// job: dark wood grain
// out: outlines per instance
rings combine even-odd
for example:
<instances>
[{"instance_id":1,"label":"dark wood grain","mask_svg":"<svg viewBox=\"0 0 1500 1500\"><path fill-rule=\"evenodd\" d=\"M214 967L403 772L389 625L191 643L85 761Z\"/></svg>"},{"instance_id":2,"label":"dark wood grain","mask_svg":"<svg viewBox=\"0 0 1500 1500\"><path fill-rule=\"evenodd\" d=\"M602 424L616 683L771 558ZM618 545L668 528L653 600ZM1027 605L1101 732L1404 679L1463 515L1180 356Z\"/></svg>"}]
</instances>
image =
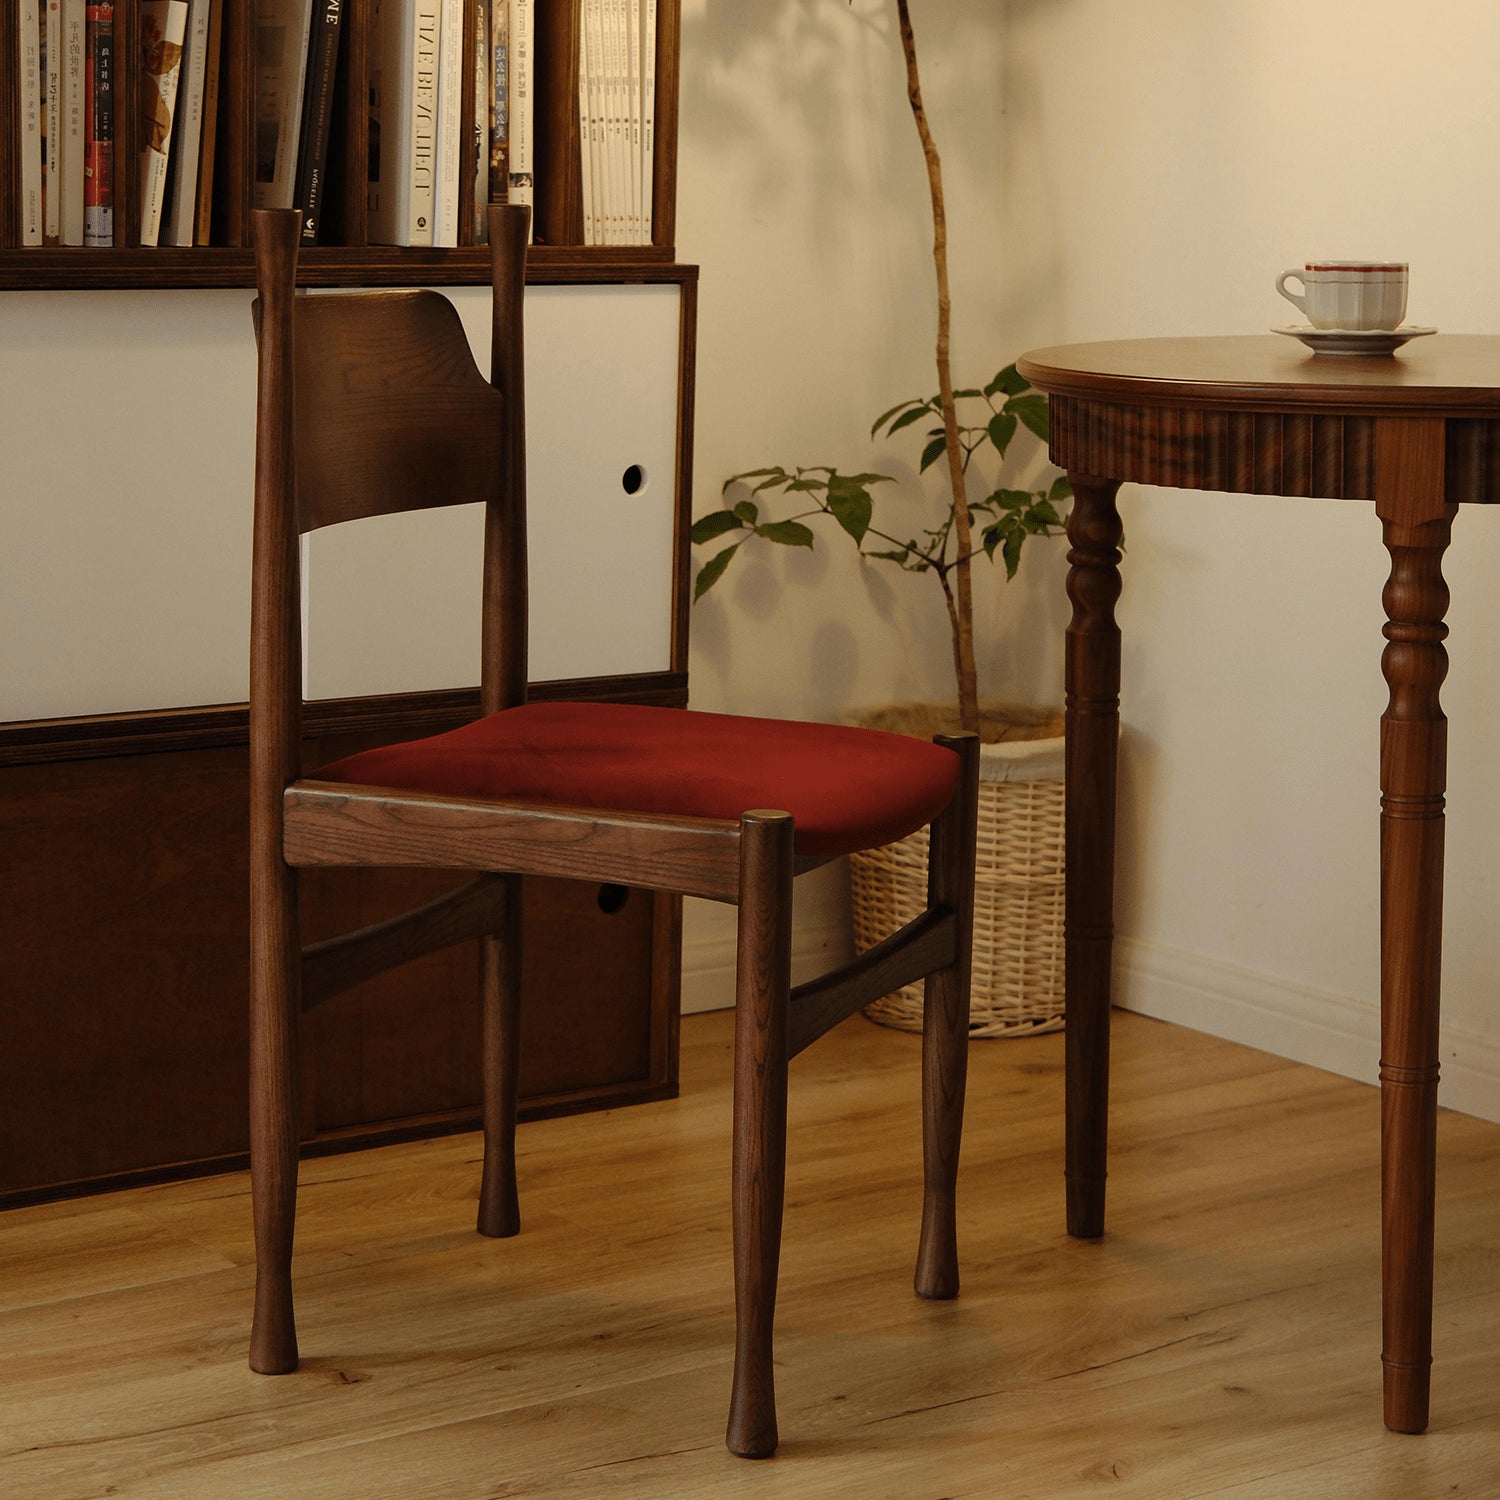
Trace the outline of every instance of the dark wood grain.
<instances>
[{"instance_id":1,"label":"dark wood grain","mask_svg":"<svg viewBox=\"0 0 1500 1500\"><path fill-rule=\"evenodd\" d=\"M1383 666L1390 700L1381 724L1381 937L1384 1385L1387 1426L1420 1433L1429 1415L1446 733L1439 692L1447 667L1443 558L1457 505L1500 503L1500 337L1439 335L1412 342L1390 357L1319 358L1275 337L1140 340L1035 351L1018 361L1020 372L1051 396L1053 459L1068 466L1078 498L1070 525L1074 620L1069 632L1067 919L1068 979L1069 1225L1076 1233L1102 1233L1115 770L1119 643L1112 612L1119 588L1115 491L1121 481L1374 502L1390 557Z\"/></svg>"},{"instance_id":2,"label":"dark wood grain","mask_svg":"<svg viewBox=\"0 0 1500 1500\"><path fill-rule=\"evenodd\" d=\"M779 1444L774 1389L773 1329L784 1199L788 1062L787 1018L790 990L791 916L794 829L791 818L778 812L750 812L743 819L743 852L740 875L736 992L732 1209L733 1213L736 1326L735 1360L726 1441L732 1452L751 1458L770 1456Z\"/></svg>"},{"instance_id":3,"label":"dark wood grain","mask_svg":"<svg viewBox=\"0 0 1500 1500\"><path fill-rule=\"evenodd\" d=\"M286 792L285 856L300 866L379 865L491 870L610 881L731 902L738 891L738 824L727 821L619 813L551 805L525 806L303 780Z\"/></svg>"},{"instance_id":4,"label":"dark wood grain","mask_svg":"<svg viewBox=\"0 0 1500 1500\"><path fill-rule=\"evenodd\" d=\"M1097 1238L1104 1230L1113 916L1113 883L1121 644L1113 610L1120 594L1121 526L1116 503L1118 483L1069 472L1076 498L1068 523L1070 569L1067 586L1074 610L1067 631L1065 662L1066 690L1065 925L1067 1092L1067 1219L1069 1234Z\"/></svg>"},{"instance_id":5,"label":"dark wood grain","mask_svg":"<svg viewBox=\"0 0 1500 1500\"><path fill-rule=\"evenodd\" d=\"M931 825L928 908L954 913L957 941L950 961L930 968L924 994L922 1061L924 1196L914 1287L919 1296L934 1299L955 1298L959 1289L956 1196L968 1059L979 770L979 741L976 735L938 737L961 758L961 780L947 808Z\"/></svg>"}]
</instances>

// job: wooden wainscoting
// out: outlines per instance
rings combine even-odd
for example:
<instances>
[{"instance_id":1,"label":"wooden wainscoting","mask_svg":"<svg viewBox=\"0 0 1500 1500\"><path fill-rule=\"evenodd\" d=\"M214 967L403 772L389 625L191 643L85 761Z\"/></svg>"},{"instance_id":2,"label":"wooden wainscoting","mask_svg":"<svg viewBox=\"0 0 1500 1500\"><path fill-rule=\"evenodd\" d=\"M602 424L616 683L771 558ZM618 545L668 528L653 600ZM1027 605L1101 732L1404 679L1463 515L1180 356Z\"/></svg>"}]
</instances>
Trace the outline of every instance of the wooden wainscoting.
<instances>
[{"instance_id":1,"label":"wooden wainscoting","mask_svg":"<svg viewBox=\"0 0 1500 1500\"><path fill-rule=\"evenodd\" d=\"M246 1157L247 759L244 706L16 724L0 732L0 1206L242 1166ZM671 1096L676 1093L680 900L650 893L538 879L526 884L522 1117L533 1117ZM479 1030L476 945L465 944L370 980L309 1014L305 1033L304 1140L310 1154L474 1127L479 1117ZM387 741L449 728L477 712L476 693L450 692L309 704L305 722L309 765ZM370 921L451 883L430 871L310 871L304 882L304 927L309 940ZM681 704L687 688L677 673L539 686L535 695Z\"/></svg>"}]
</instances>

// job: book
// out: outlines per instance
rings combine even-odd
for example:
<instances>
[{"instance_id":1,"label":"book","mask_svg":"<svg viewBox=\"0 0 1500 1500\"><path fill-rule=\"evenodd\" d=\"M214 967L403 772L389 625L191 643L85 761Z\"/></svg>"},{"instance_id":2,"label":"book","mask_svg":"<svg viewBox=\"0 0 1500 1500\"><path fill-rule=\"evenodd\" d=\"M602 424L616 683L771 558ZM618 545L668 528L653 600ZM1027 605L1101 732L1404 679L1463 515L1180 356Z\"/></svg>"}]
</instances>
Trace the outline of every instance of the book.
<instances>
[{"instance_id":1,"label":"book","mask_svg":"<svg viewBox=\"0 0 1500 1500\"><path fill-rule=\"evenodd\" d=\"M491 70L489 100L489 201L497 203L507 202L509 159L509 74L508 65L509 43L509 0L491 0L492 7L490 16Z\"/></svg>"},{"instance_id":2,"label":"book","mask_svg":"<svg viewBox=\"0 0 1500 1500\"><path fill-rule=\"evenodd\" d=\"M509 0L509 49L507 75L507 108L509 139L509 155L507 171L507 197L509 202L527 205L533 204L534 60L534 23L533 0Z\"/></svg>"},{"instance_id":3,"label":"book","mask_svg":"<svg viewBox=\"0 0 1500 1500\"><path fill-rule=\"evenodd\" d=\"M188 11L187 0L142 0L139 8L141 49L139 80L139 102L142 134L140 244L155 247L158 242L175 106Z\"/></svg>"},{"instance_id":4,"label":"book","mask_svg":"<svg viewBox=\"0 0 1500 1500\"><path fill-rule=\"evenodd\" d=\"M651 244L654 236L653 211L655 164L655 123L657 35L657 0L642 0L643 13L641 41L642 50L641 65L641 244Z\"/></svg>"},{"instance_id":5,"label":"book","mask_svg":"<svg viewBox=\"0 0 1500 1500\"><path fill-rule=\"evenodd\" d=\"M189 6L171 148L161 241L167 245L192 246L198 206L196 201L202 135L208 46L212 12L217 0L188 0Z\"/></svg>"},{"instance_id":6,"label":"book","mask_svg":"<svg viewBox=\"0 0 1500 1500\"><path fill-rule=\"evenodd\" d=\"M62 62L60 85L60 114L62 133L59 149L59 241L65 246L82 246L84 242L84 174L85 140L84 127L86 79L86 0L61 0L61 28Z\"/></svg>"},{"instance_id":7,"label":"book","mask_svg":"<svg viewBox=\"0 0 1500 1500\"><path fill-rule=\"evenodd\" d=\"M486 209L489 199L489 168L490 136L487 101L492 98L490 27L489 18L490 0L475 0L474 71L475 75L472 161L474 170L473 219L473 244L480 245L487 243L487 220Z\"/></svg>"},{"instance_id":8,"label":"book","mask_svg":"<svg viewBox=\"0 0 1500 1500\"><path fill-rule=\"evenodd\" d=\"M603 106L602 102L603 0L582 0L579 77L580 163L584 245L603 244L603 205L604 187L602 176Z\"/></svg>"},{"instance_id":9,"label":"book","mask_svg":"<svg viewBox=\"0 0 1500 1500\"><path fill-rule=\"evenodd\" d=\"M20 92L19 188L20 192L20 242L22 246L39 246L43 243L42 114L42 96L43 90L41 60L42 24L38 0L21 0L18 18L18 84Z\"/></svg>"},{"instance_id":10,"label":"book","mask_svg":"<svg viewBox=\"0 0 1500 1500\"><path fill-rule=\"evenodd\" d=\"M212 216L219 107L221 88L222 40L224 5L221 0L213 5L211 12L206 55L199 170L193 244L203 246L211 243Z\"/></svg>"},{"instance_id":11,"label":"book","mask_svg":"<svg viewBox=\"0 0 1500 1500\"><path fill-rule=\"evenodd\" d=\"M342 35L342 0L317 0L310 44L294 202L302 213L301 244L317 244L326 194L330 139L333 125L333 104Z\"/></svg>"},{"instance_id":12,"label":"book","mask_svg":"<svg viewBox=\"0 0 1500 1500\"><path fill-rule=\"evenodd\" d=\"M61 103L62 67L62 27L61 0L43 0L40 36L40 60L42 76L42 118L43 234L44 244L60 244L60 196L59 153L62 137Z\"/></svg>"},{"instance_id":13,"label":"book","mask_svg":"<svg viewBox=\"0 0 1500 1500\"><path fill-rule=\"evenodd\" d=\"M252 194L253 206L260 208L293 208L298 150L314 0L260 0L256 30L255 136L255 167Z\"/></svg>"},{"instance_id":14,"label":"book","mask_svg":"<svg viewBox=\"0 0 1500 1500\"><path fill-rule=\"evenodd\" d=\"M461 132L463 76L467 54L463 46L463 0L441 0L439 25L434 224L434 246L455 248L458 244L460 182L463 164L467 159Z\"/></svg>"},{"instance_id":15,"label":"book","mask_svg":"<svg viewBox=\"0 0 1500 1500\"><path fill-rule=\"evenodd\" d=\"M114 50L115 40L112 0L89 0L86 18L84 244L97 248L113 247L114 157Z\"/></svg>"},{"instance_id":16,"label":"book","mask_svg":"<svg viewBox=\"0 0 1500 1500\"><path fill-rule=\"evenodd\" d=\"M436 108L438 49L440 31L439 0L374 0L370 79L371 106L368 229L370 242L413 247L432 246L436 155Z\"/></svg>"}]
</instances>

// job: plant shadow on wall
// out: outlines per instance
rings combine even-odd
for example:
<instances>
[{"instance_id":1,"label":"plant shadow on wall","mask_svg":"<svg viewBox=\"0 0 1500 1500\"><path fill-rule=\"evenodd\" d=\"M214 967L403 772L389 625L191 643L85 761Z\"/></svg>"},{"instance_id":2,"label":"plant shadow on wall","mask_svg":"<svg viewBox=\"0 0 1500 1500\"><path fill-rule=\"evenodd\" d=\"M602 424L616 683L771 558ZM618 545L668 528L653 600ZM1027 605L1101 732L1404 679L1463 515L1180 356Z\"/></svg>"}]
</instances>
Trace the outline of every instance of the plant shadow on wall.
<instances>
[{"instance_id":1,"label":"plant shadow on wall","mask_svg":"<svg viewBox=\"0 0 1500 1500\"><path fill-rule=\"evenodd\" d=\"M1054 1028L1062 1022L1062 764L1061 715L980 703L975 655L972 568L981 555L1014 577L1028 537L1060 532L1071 487L1060 473L1039 490L1005 485L1002 472L1013 442L1023 430L1046 442L1049 405L1007 364L981 386L955 388L952 372L948 226L941 160L923 100L916 42L908 0L894 0L910 110L922 150L930 196L936 295L936 394L903 400L876 417L870 437L920 439L919 476L931 470L943 477L943 494L916 525L888 518L881 487L895 483L890 475L823 464L791 468L774 464L731 477L724 486L725 505L694 522L692 543L713 550L696 576L695 602L711 590L749 544L813 550L824 517L849 538L863 559L932 579L941 593L950 626L957 705L890 705L858 717L858 723L924 736L955 727L977 732L985 746L981 773L980 856L976 895L973 1006L978 1034L1007 1035ZM866 950L884 933L912 919L925 905L926 848L920 835L890 849L850 860L856 946ZM870 1009L875 1018L916 1029L921 1026L922 996L915 991L891 996Z\"/></svg>"}]
</instances>

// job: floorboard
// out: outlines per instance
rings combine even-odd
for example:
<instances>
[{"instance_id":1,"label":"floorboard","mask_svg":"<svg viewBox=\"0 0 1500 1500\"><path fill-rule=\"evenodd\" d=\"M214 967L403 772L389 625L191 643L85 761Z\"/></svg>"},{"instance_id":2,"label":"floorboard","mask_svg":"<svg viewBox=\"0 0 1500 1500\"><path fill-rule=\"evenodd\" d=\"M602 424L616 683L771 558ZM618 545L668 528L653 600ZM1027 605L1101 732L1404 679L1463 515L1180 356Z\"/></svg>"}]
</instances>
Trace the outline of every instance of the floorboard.
<instances>
[{"instance_id":1,"label":"floorboard","mask_svg":"<svg viewBox=\"0 0 1500 1500\"><path fill-rule=\"evenodd\" d=\"M7 1500L501 1500L615 1500L755 1496L759 1500L1072 1500L1101 1495L1128 1500L1496 1500L1500 1482L1500 1127L1446 1112L1441 1118L1433 1429L1422 1439L1389 1435L1379 1423L1378 1100L1374 1089L1139 1016L1116 1015L1109 1233L1101 1243L1071 1242L1062 1230L1060 1036L974 1046L961 1185L962 1296L928 1304L910 1293L920 1187L918 1039L853 1018L794 1063L777 1362L783 1449L767 1464L737 1461L722 1448L733 1327L727 1201L731 1018L722 1012L685 1018L680 1099L521 1127L522 1235L499 1242L473 1234L480 1143L466 1135L305 1163L295 1262L304 1368L287 1378L256 1377L244 1366L252 1277L248 1180L236 1174L0 1214L0 1496Z\"/></svg>"}]
</instances>

